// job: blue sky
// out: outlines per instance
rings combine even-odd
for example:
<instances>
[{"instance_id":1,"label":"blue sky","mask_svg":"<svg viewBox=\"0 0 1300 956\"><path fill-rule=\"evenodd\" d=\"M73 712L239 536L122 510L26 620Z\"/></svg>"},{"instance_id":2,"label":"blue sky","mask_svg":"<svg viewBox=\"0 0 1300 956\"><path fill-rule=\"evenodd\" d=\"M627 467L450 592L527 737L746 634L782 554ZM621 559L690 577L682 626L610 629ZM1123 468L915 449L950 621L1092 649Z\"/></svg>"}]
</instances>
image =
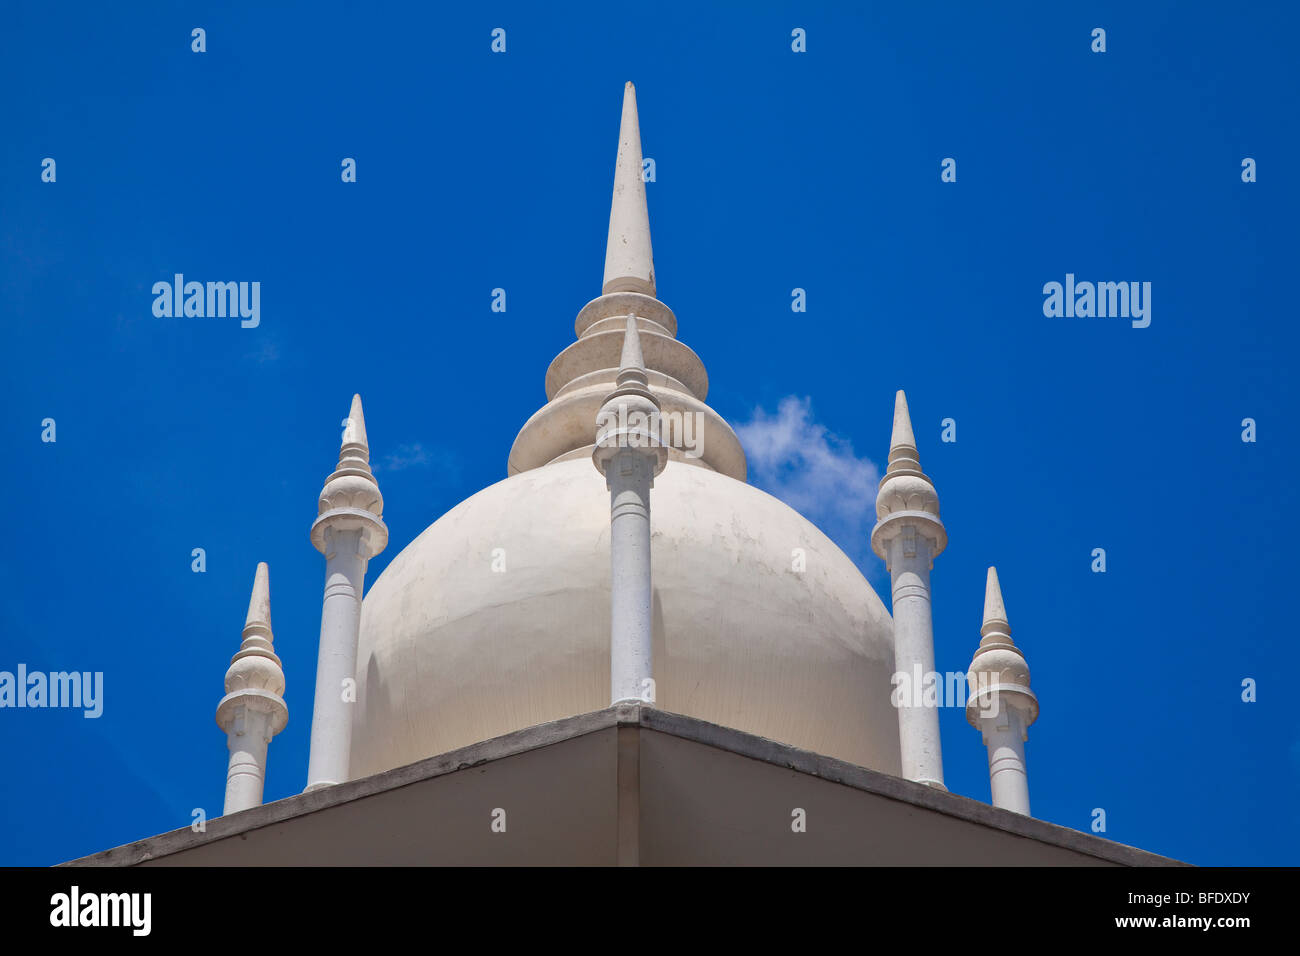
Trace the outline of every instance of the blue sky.
<instances>
[{"instance_id":1,"label":"blue sky","mask_svg":"<svg viewBox=\"0 0 1300 956\"><path fill-rule=\"evenodd\" d=\"M951 542L933 573L938 669L964 670L977 643L986 567L994 563L1043 708L1027 747L1034 815L1083 830L1103 807L1110 838L1205 865L1300 863L1300 726L1291 682L1300 672L1294 624L1295 270L1296 10L1171 4L566 5L237 4L9 4L0 16L0 357L8 544L0 553L0 669L104 671L104 716L57 710L0 710L0 751L9 767L0 795L0 863L48 864L189 824L193 807L220 813L227 752L213 715L258 561L269 561L276 646L286 665L291 723L271 746L268 801L303 788L324 566L307 535L353 391L362 392L392 543L370 566L369 583L429 522L501 477L514 433L542 402L545 366L572 338L575 312L599 291L623 82L637 83L644 151L657 165L648 189L659 292L710 371L710 404L740 429L784 429L750 479L798 505L846 549L888 602L887 576L865 544L873 517L869 476L886 458L894 390L907 389L924 467L936 481ZM261 281L261 323L153 316L151 286L179 271L194 279ZM1082 280L1152 282L1152 322L1044 316L1042 285L1070 273ZM949 788L987 801L985 750L958 710L941 714ZM829 508L826 490L866 488L856 505ZM357 159L358 182L340 182L341 158ZM494 287L508 290L508 313L489 311ZM492 28L507 30L507 53L489 52ZM942 158L957 159L957 182L940 183ZM1258 183L1241 182L1242 158L1258 161ZM207 53L190 52L194 26L207 29ZM807 289L807 313L790 311L792 288ZM1090 52L1092 28L1107 29L1107 52ZM940 443L940 421L956 419L957 442ZM790 51L793 28L807 30L807 53ZM206 549L207 573L190 571L194 547ZM56 159L57 182L41 182L43 158ZM55 418L57 442L41 442L42 419ZM1258 422L1258 441L1241 441L1244 417ZM1090 571L1096 547L1107 550L1107 573ZM1240 700L1246 677L1258 681L1258 701Z\"/></svg>"}]
</instances>

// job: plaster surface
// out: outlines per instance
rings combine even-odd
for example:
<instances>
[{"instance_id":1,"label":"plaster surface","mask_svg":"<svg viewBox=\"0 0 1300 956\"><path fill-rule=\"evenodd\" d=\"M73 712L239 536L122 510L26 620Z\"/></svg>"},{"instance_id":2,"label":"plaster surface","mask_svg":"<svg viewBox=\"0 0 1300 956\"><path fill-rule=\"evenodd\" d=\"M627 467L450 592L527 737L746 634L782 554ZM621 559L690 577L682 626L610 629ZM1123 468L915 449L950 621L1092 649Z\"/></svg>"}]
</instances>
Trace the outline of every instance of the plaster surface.
<instances>
[{"instance_id":1,"label":"plaster surface","mask_svg":"<svg viewBox=\"0 0 1300 956\"><path fill-rule=\"evenodd\" d=\"M586 458L534 469L491 486L450 510L392 561L364 599L358 660L358 690L351 759L353 776L368 775L526 727L607 707L610 702L610 497L603 478ZM890 699L894 657L891 620L879 598L851 560L813 525L778 499L722 474L670 464L655 480L652 495L652 652L658 706L891 773L899 773L898 719ZM793 570L793 550L803 549L806 571Z\"/></svg>"}]
</instances>

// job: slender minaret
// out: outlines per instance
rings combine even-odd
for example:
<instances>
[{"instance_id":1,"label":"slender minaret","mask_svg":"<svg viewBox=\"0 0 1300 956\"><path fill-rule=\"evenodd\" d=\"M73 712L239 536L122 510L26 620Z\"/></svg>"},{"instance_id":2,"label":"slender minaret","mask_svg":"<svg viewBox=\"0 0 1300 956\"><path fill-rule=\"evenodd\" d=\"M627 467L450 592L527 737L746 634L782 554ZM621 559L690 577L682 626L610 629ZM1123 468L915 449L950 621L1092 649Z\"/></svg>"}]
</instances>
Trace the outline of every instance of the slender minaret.
<instances>
[{"instance_id":1,"label":"slender minaret","mask_svg":"<svg viewBox=\"0 0 1300 956\"><path fill-rule=\"evenodd\" d=\"M597 414L597 439L592 461L607 481L611 503L611 703L637 700L653 704L655 699L652 663L652 599L650 493L655 478L667 464L667 449L659 438L659 402L650 391L635 316L628 315L616 385Z\"/></svg>"},{"instance_id":2,"label":"slender minaret","mask_svg":"<svg viewBox=\"0 0 1300 956\"><path fill-rule=\"evenodd\" d=\"M321 491L318 508L319 516L311 527L311 542L326 557L326 574L311 736L307 792L348 780L356 664L363 582L368 560L384 550L389 535L382 518L383 499L369 464L369 451L360 395L354 395L345 427L338 464Z\"/></svg>"},{"instance_id":3,"label":"slender minaret","mask_svg":"<svg viewBox=\"0 0 1300 956\"><path fill-rule=\"evenodd\" d=\"M910 691L900 698L898 710L902 774L905 778L944 790L937 692L922 693L927 681L935 679L930 579L933 558L946 549L947 533L940 519L939 499L932 481L922 472L904 392L897 393L887 470L880 483L876 506L878 521L871 534L872 550L884 560L891 576L896 675L903 675L901 687Z\"/></svg>"},{"instance_id":4,"label":"slender minaret","mask_svg":"<svg viewBox=\"0 0 1300 956\"><path fill-rule=\"evenodd\" d=\"M967 720L981 733L988 752L992 805L1029 816L1030 809L1024 751L1028 727L1038 718L1038 700L1030 688L1030 673L1026 660L1012 640L996 569L989 567L980 644L973 658L968 675L969 691L966 709Z\"/></svg>"},{"instance_id":5,"label":"slender minaret","mask_svg":"<svg viewBox=\"0 0 1300 956\"><path fill-rule=\"evenodd\" d=\"M271 626L268 564L258 563L239 653L234 656L225 677L225 695L217 707L216 722L227 735L229 761L223 815L262 805L269 741L287 725L288 710L282 696L286 684L280 660L274 652Z\"/></svg>"}]
</instances>

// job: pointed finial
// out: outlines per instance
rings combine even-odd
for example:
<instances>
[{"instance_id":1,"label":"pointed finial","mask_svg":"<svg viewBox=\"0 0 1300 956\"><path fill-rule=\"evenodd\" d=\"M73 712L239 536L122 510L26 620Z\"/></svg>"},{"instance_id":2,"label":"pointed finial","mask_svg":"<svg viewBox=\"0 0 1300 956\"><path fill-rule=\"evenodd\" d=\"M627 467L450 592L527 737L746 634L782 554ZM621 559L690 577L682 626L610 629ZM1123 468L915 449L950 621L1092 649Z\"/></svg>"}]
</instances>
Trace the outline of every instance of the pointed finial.
<instances>
[{"instance_id":1,"label":"pointed finial","mask_svg":"<svg viewBox=\"0 0 1300 956\"><path fill-rule=\"evenodd\" d=\"M616 380L616 387L619 391L633 385L640 386L648 397L658 405L658 401L649 390L649 384L635 315L629 314L627 318L618 374Z\"/></svg>"},{"instance_id":2,"label":"pointed finial","mask_svg":"<svg viewBox=\"0 0 1300 956\"><path fill-rule=\"evenodd\" d=\"M967 720L978 728L980 718L997 712L998 699L1023 712L1023 729L1035 721L1038 714L1038 701L1031 689L1030 672L1025 656L1012 639L996 568L990 567L988 571L981 639L972 660L967 676L970 689L967 702Z\"/></svg>"},{"instance_id":3,"label":"pointed finial","mask_svg":"<svg viewBox=\"0 0 1300 956\"><path fill-rule=\"evenodd\" d=\"M274 651L271 618L268 564L263 562L258 564L239 651L232 658L226 677L226 689L229 693L252 686L278 695L284 692L284 681L280 660Z\"/></svg>"},{"instance_id":4,"label":"pointed finial","mask_svg":"<svg viewBox=\"0 0 1300 956\"><path fill-rule=\"evenodd\" d=\"M919 453L917 449L904 390L897 390L888 462L887 475L903 471L920 473Z\"/></svg>"},{"instance_id":5,"label":"pointed finial","mask_svg":"<svg viewBox=\"0 0 1300 956\"><path fill-rule=\"evenodd\" d=\"M257 647L270 651L272 644L272 632L270 606L269 577L268 563L262 562L257 565L254 583L243 632L242 651Z\"/></svg>"},{"instance_id":6,"label":"pointed finial","mask_svg":"<svg viewBox=\"0 0 1300 956\"><path fill-rule=\"evenodd\" d=\"M354 394L352 400L348 417L344 422L345 428L342 440L344 447L350 444L357 445L366 452L365 456L368 461L368 442L361 399L360 394Z\"/></svg>"},{"instance_id":7,"label":"pointed finial","mask_svg":"<svg viewBox=\"0 0 1300 956\"><path fill-rule=\"evenodd\" d=\"M361 398L359 394L353 394L348 417L342 421L343 431L339 457L335 472L331 476L326 486L335 478L344 475L349 475L366 479L374 486L374 497L378 498L378 491L369 462L369 447ZM382 515L382 499L379 499L379 511L368 503L364 505L378 515ZM322 497L321 513L327 510Z\"/></svg>"},{"instance_id":8,"label":"pointed finial","mask_svg":"<svg viewBox=\"0 0 1300 956\"><path fill-rule=\"evenodd\" d=\"M352 469L363 472L368 475L372 474L369 464L369 448L363 409L360 394L353 394L348 417L342 423L344 427L337 470Z\"/></svg>"},{"instance_id":9,"label":"pointed finial","mask_svg":"<svg viewBox=\"0 0 1300 956\"><path fill-rule=\"evenodd\" d=\"M1010 643L1010 629L997 573L995 567L990 567L987 574L986 593L981 631L982 643L988 643L994 633Z\"/></svg>"},{"instance_id":10,"label":"pointed finial","mask_svg":"<svg viewBox=\"0 0 1300 956\"><path fill-rule=\"evenodd\" d=\"M643 162L635 90L630 80L625 87L606 255L602 295L617 292L635 292L655 297L656 291L648 213L643 175Z\"/></svg>"},{"instance_id":11,"label":"pointed finial","mask_svg":"<svg viewBox=\"0 0 1300 956\"><path fill-rule=\"evenodd\" d=\"M659 432L661 403L651 390L644 362L636 316L629 313L626 322L620 364L614 390L609 393L597 414L596 421L597 434L592 463L604 475L609 460L622 448L642 449L647 456L654 459L654 475L660 474L667 463L667 449Z\"/></svg>"},{"instance_id":12,"label":"pointed finial","mask_svg":"<svg viewBox=\"0 0 1300 956\"><path fill-rule=\"evenodd\" d=\"M933 482L922 470L905 394L902 390L897 390L887 468L881 477L876 498L877 523L872 532L872 548L877 555L888 562L887 551L888 542L895 539L920 516L924 517L925 535L932 539L933 547L930 557L938 556L947 546L947 535L941 521L938 495Z\"/></svg>"},{"instance_id":13,"label":"pointed finial","mask_svg":"<svg viewBox=\"0 0 1300 956\"><path fill-rule=\"evenodd\" d=\"M369 463L369 450L361 399L359 395L353 395L349 415L342 423L344 428L338 462L334 471L326 480L318 499L318 517L312 526L311 539L314 546L323 553L328 553L329 549L325 540L325 531L328 527L368 529L373 538L369 547L370 557L382 551L387 541L387 530L382 521L383 499Z\"/></svg>"},{"instance_id":14,"label":"pointed finial","mask_svg":"<svg viewBox=\"0 0 1300 956\"><path fill-rule=\"evenodd\" d=\"M620 407L650 415L656 413L661 407L660 401L650 389L647 371L645 367L636 316L629 313L626 322L619 369L615 383L615 388L606 398L600 413L601 418L618 411Z\"/></svg>"}]
</instances>

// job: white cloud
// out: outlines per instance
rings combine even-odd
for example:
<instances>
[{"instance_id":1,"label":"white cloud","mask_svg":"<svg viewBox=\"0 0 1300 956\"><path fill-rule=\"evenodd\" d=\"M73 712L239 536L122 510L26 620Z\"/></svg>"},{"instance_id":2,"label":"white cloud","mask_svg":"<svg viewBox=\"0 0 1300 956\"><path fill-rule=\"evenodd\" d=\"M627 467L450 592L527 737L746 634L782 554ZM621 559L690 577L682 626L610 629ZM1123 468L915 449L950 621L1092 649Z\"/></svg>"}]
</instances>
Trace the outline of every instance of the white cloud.
<instances>
[{"instance_id":1,"label":"white cloud","mask_svg":"<svg viewBox=\"0 0 1300 956\"><path fill-rule=\"evenodd\" d=\"M376 471L394 472L413 467L425 467L432 463L433 455L418 442L399 445L395 451L389 453L379 462L375 466Z\"/></svg>"},{"instance_id":2,"label":"white cloud","mask_svg":"<svg viewBox=\"0 0 1300 956\"><path fill-rule=\"evenodd\" d=\"M280 358L280 354L277 342L269 340L265 340L254 350L245 354L247 359L260 365L264 365L276 361Z\"/></svg>"},{"instance_id":3,"label":"white cloud","mask_svg":"<svg viewBox=\"0 0 1300 956\"><path fill-rule=\"evenodd\" d=\"M750 482L788 504L821 529L860 565L874 563L869 546L870 529L875 523L874 505L880 473L874 462L856 455L851 444L812 419L811 399L788 396L780 401L775 416L756 408L751 420L734 427L747 453Z\"/></svg>"}]
</instances>

